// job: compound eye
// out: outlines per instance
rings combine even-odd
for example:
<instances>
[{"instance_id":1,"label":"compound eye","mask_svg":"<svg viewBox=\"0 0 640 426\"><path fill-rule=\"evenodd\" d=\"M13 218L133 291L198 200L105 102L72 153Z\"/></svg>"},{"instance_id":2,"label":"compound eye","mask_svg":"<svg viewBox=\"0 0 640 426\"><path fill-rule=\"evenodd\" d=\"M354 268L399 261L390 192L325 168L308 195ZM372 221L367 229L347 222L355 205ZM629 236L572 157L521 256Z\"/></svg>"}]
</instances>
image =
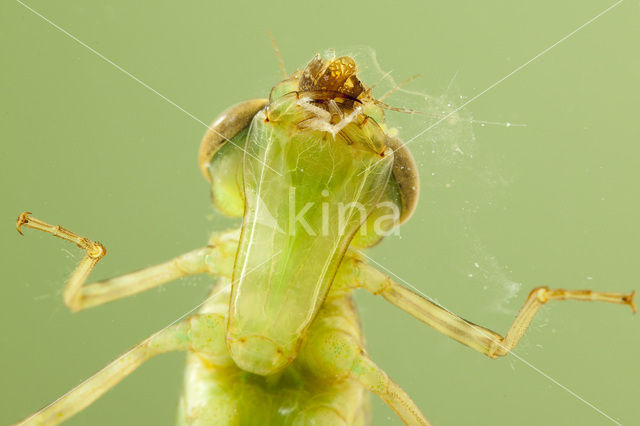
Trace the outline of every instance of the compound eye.
<instances>
[{"instance_id":1,"label":"compound eye","mask_svg":"<svg viewBox=\"0 0 640 426\"><path fill-rule=\"evenodd\" d=\"M204 176L211 182L212 180L210 165L212 159L222 146L244 129L248 127L255 114L267 105L268 99L253 99L236 104L229 108L216 118L203 137L199 150L199 166Z\"/></svg>"},{"instance_id":2,"label":"compound eye","mask_svg":"<svg viewBox=\"0 0 640 426\"><path fill-rule=\"evenodd\" d=\"M400 191L402 204L400 218L398 224L402 224L408 220L415 210L419 196L419 177L416 164L414 158L409 150L400 139L392 137L387 137L387 146L394 151L394 162L392 172Z\"/></svg>"}]
</instances>

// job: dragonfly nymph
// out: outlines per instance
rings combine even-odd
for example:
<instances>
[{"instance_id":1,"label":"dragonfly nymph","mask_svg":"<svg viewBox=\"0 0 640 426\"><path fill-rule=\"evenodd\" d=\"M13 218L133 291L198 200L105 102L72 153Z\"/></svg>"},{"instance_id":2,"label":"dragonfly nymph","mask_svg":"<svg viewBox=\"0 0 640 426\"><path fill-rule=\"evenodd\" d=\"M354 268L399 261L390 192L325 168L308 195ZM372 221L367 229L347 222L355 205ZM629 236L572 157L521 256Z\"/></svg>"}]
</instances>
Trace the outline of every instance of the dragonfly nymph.
<instances>
[{"instance_id":1,"label":"dragonfly nymph","mask_svg":"<svg viewBox=\"0 0 640 426\"><path fill-rule=\"evenodd\" d=\"M84 284L92 269L105 254L103 245L23 213L17 223L19 231L27 227L47 232L78 245L86 252L64 289L64 302L74 311L92 307L153 288L181 277L207 273L219 279L198 312L153 334L56 401L18 424L57 424L80 412L148 359L168 351L183 350L188 352L183 394L178 409L178 425L369 425L369 391L383 399L407 425L425 425L429 422L407 394L369 357L351 293L359 288L378 295L443 334L491 358L503 357L517 344L540 307L550 300L600 301L634 306L632 295L581 290L551 290L543 286L532 290L505 337L461 318L399 284L366 262L358 251L377 244L390 231L409 219L416 207L419 189L417 169L410 152L386 125L385 106L359 78L354 58L316 55L304 69L295 72L274 86L268 99L254 99L234 105L216 119L205 134L200 147L199 166L208 181L214 206L225 215L242 218L242 228L213 234L206 245L154 266L108 280Z\"/></svg>"}]
</instances>

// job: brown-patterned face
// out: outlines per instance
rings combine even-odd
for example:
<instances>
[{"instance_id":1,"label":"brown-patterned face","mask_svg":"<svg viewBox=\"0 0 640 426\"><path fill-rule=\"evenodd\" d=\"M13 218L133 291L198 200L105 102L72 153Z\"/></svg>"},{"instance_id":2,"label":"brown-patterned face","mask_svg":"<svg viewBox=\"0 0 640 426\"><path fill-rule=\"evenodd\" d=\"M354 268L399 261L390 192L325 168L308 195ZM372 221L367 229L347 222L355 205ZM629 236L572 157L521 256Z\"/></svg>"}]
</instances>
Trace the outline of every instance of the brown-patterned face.
<instances>
[{"instance_id":1,"label":"brown-patterned face","mask_svg":"<svg viewBox=\"0 0 640 426\"><path fill-rule=\"evenodd\" d=\"M365 92L365 88L356 75L357 69L356 64L353 58L346 56L339 58L324 60L317 53L303 71L299 81L299 90L305 92L311 92L343 95L347 98L356 99Z\"/></svg>"}]
</instances>

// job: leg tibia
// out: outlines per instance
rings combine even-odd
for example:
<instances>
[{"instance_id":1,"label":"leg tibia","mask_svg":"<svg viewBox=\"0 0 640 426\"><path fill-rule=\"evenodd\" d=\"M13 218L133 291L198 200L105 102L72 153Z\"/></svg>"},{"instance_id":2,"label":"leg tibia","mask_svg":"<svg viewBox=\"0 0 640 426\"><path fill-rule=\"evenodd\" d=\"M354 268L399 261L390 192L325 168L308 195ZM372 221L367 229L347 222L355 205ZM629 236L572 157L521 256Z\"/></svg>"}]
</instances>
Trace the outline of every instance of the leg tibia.
<instances>
[{"instance_id":1,"label":"leg tibia","mask_svg":"<svg viewBox=\"0 0 640 426\"><path fill-rule=\"evenodd\" d=\"M357 380L366 388L377 395L386 402L402 420L408 425L417 425L428 426L430 424L415 404L402 388L390 379L387 374L365 355L363 354L356 358L351 370L351 376Z\"/></svg>"},{"instance_id":2,"label":"leg tibia","mask_svg":"<svg viewBox=\"0 0 640 426\"><path fill-rule=\"evenodd\" d=\"M55 425L71 417L81 411L105 393L147 360L156 355L173 350L190 350L201 349L210 354L220 351L213 346L221 340L224 349L224 339L218 338L224 334L224 327L220 328L221 321L215 315L196 315L160 331L132 348L96 373L43 409L19 422L18 425ZM207 341L209 345L202 343Z\"/></svg>"},{"instance_id":3,"label":"leg tibia","mask_svg":"<svg viewBox=\"0 0 640 426\"><path fill-rule=\"evenodd\" d=\"M204 247L181 255L169 261L117 277L84 285L81 284L87 279L85 275L82 280L73 280L80 282L81 287L72 290L65 288L65 303L74 311L100 305L118 299L130 296L147 290L182 277L208 272L205 262L206 256L210 254L214 249L210 247ZM75 298L70 301L66 300L67 294Z\"/></svg>"},{"instance_id":4,"label":"leg tibia","mask_svg":"<svg viewBox=\"0 0 640 426\"><path fill-rule=\"evenodd\" d=\"M551 290L545 287L536 288L529 295L504 338L498 334L488 329L467 321L423 296L394 282L387 276L373 267L355 259L355 267L356 287L360 286L377 295L381 295L391 303L440 332L492 358L505 355L516 345L541 307L550 300L566 300L591 301L612 303L631 306L632 311L636 312L634 301L635 291L630 294L607 292L599 292L588 290L565 290L561 289Z\"/></svg>"},{"instance_id":5,"label":"leg tibia","mask_svg":"<svg viewBox=\"0 0 640 426\"><path fill-rule=\"evenodd\" d=\"M160 352L160 347L151 348L151 339L142 342L125 353L48 406L18 423L18 425L54 425L66 420L84 409L92 403L134 370L154 355Z\"/></svg>"}]
</instances>

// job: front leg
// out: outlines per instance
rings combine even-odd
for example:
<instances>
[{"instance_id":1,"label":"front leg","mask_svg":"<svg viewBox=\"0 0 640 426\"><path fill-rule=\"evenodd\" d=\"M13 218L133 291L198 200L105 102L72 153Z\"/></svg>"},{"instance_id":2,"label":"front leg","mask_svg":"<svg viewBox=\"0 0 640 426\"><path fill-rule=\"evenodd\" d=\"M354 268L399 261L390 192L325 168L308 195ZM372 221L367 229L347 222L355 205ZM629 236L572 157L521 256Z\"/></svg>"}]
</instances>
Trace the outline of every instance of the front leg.
<instances>
[{"instance_id":1,"label":"front leg","mask_svg":"<svg viewBox=\"0 0 640 426\"><path fill-rule=\"evenodd\" d=\"M388 301L441 333L446 335L492 358L504 356L516 346L540 308L547 302L553 300L570 300L603 302L629 305L635 314L636 308L634 301L635 291L630 294L599 292L588 290L568 290L558 289L552 290L545 287L535 288L530 294L504 337L484 327L477 325L462 318L395 282L389 277L368 264L356 259L352 259L354 270L352 271L356 287L363 287L375 295L381 295Z\"/></svg>"},{"instance_id":2,"label":"front leg","mask_svg":"<svg viewBox=\"0 0 640 426\"><path fill-rule=\"evenodd\" d=\"M73 243L84 250L85 254L67 281L63 293L63 299L65 303L72 311L76 311L103 304L114 300L132 295L183 277L207 272L215 274L226 275L230 274L230 267L226 265L228 259L232 258L237 242L232 238L221 238L219 242L214 241L211 245L188 252L166 262L114 278L87 284L85 282L93 269L106 253L104 246L99 243L78 235L63 227L52 225L33 217L26 211L17 218L17 229L22 235L22 228L26 227L39 230Z\"/></svg>"}]
</instances>

